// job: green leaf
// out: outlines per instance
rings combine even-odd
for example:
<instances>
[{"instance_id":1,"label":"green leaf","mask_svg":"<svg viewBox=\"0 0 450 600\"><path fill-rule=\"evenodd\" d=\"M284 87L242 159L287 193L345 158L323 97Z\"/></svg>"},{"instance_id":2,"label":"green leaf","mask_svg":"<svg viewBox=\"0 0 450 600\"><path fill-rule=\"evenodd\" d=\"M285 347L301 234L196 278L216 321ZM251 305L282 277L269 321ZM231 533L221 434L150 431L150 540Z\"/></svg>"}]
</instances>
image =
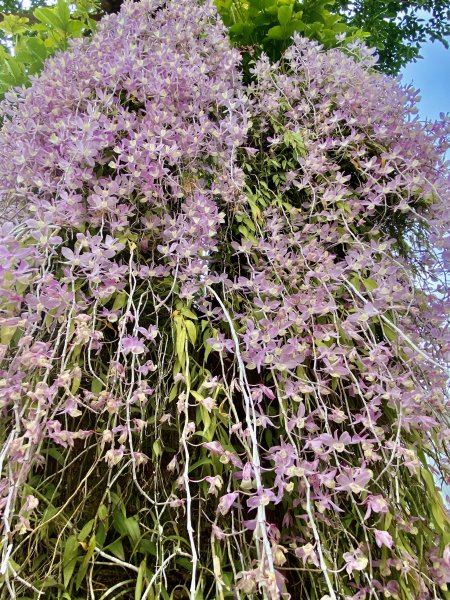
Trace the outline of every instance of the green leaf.
<instances>
[{"instance_id":1,"label":"green leaf","mask_svg":"<svg viewBox=\"0 0 450 600\"><path fill-rule=\"evenodd\" d=\"M189 472L193 472L194 471L199 467L204 465L208 465L212 464L212 460L210 457L206 457L197 461L189 467Z\"/></svg>"},{"instance_id":2,"label":"green leaf","mask_svg":"<svg viewBox=\"0 0 450 600\"><path fill-rule=\"evenodd\" d=\"M289 26L292 31L291 35L295 32L303 32L305 29L306 25L303 21L299 20L293 20L289 25Z\"/></svg>"},{"instance_id":3,"label":"green leaf","mask_svg":"<svg viewBox=\"0 0 450 600\"><path fill-rule=\"evenodd\" d=\"M71 19L68 24L67 27L67 32L70 37L75 37L73 38L81 37L82 33L83 33L84 27L83 23L79 20Z\"/></svg>"},{"instance_id":4,"label":"green leaf","mask_svg":"<svg viewBox=\"0 0 450 600\"><path fill-rule=\"evenodd\" d=\"M73 378L71 386L71 394L74 395L75 395L79 388L81 383L81 373L80 376L77 376Z\"/></svg>"},{"instance_id":5,"label":"green leaf","mask_svg":"<svg viewBox=\"0 0 450 600\"><path fill-rule=\"evenodd\" d=\"M19 35L28 31L29 31L29 25L28 27L29 20L28 18L19 16L19 15L0 13L3 15L3 19L0 23L0 30L4 31L6 34L13 35Z\"/></svg>"},{"instance_id":6,"label":"green leaf","mask_svg":"<svg viewBox=\"0 0 450 600\"><path fill-rule=\"evenodd\" d=\"M123 308L126 304L127 302L128 296L126 292L119 292L116 296L114 301L112 311L116 311Z\"/></svg>"},{"instance_id":7,"label":"green leaf","mask_svg":"<svg viewBox=\"0 0 450 600\"><path fill-rule=\"evenodd\" d=\"M113 542L104 549L109 552L117 558L121 560L125 560L125 555L123 546L122 541L119 539Z\"/></svg>"},{"instance_id":8,"label":"green leaf","mask_svg":"<svg viewBox=\"0 0 450 600\"><path fill-rule=\"evenodd\" d=\"M190 390L191 395L199 402L201 402L204 400L204 396L198 392L194 390Z\"/></svg>"},{"instance_id":9,"label":"green leaf","mask_svg":"<svg viewBox=\"0 0 450 600\"><path fill-rule=\"evenodd\" d=\"M44 7L35 9L34 16L45 25L50 28L54 28L58 30L64 31L65 27L65 23L61 20L60 16L56 13L55 9L47 8Z\"/></svg>"},{"instance_id":10,"label":"green leaf","mask_svg":"<svg viewBox=\"0 0 450 600\"><path fill-rule=\"evenodd\" d=\"M384 523L384 528L385 530L389 530L389 528L392 522L393 517L392 513L388 512L387 512L385 516Z\"/></svg>"},{"instance_id":11,"label":"green leaf","mask_svg":"<svg viewBox=\"0 0 450 600\"><path fill-rule=\"evenodd\" d=\"M65 31L70 20L70 14L69 5L64 1L66 0L58 0L57 4L57 8L56 11L64 27Z\"/></svg>"},{"instance_id":12,"label":"green leaf","mask_svg":"<svg viewBox=\"0 0 450 600\"><path fill-rule=\"evenodd\" d=\"M178 393L178 385L176 384L173 386L172 387L169 396L168 401L171 402L177 397Z\"/></svg>"},{"instance_id":13,"label":"green leaf","mask_svg":"<svg viewBox=\"0 0 450 600\"><path fill-rule=\"evenodd\" d=\"M160 442L157 440L155 440L152 447L155 457L159 457L162 453L163 452L161 446Z\"/></svg>"},{"instance_id":14,"label":"green leaf","mask_svg":"<svg viewBox=\"0 0 450 600\"><path fill-rule=\"evenodd\" d=\"M64 546L63 561L63 577L64 587L67 588L69 584L76 566L77 560L79 553L79 543L77 539L76 535L71 535L66 541Z\"/></svg>"},{"instance_id":15,"label":"green leaf","mask_svg":"<svg viewBox=\"0 0 450 600\"><path fill-rule=\"evenodd\" d=\"M421 468L421 473L422 477L425 482L428 492L428 502L431 509L432 516L436 526L447 537L450 533L450 520L447 515L442 500L442 498L435 484L432 474L426 468Z\"/></svg>"},{"instance_id":16,"label":"green leaf","mask_svg":"<svg viewBox=\"0 0 450 600\"><path fill-rule=\"evenodd\" d=\"M293 6L291 3L290 5L286 5L278 7L278 20L280 24L284 29L291 19L293 10Z\"/></svg>"},{"instance_id":17,"label":"green leaf","mask_svg":"<svg viewBox=\"0 0 450 600\"><path fill-rule=\"evenodd\" d=\"M378 287L378 283L375 280L368 278L364 279L363 278L363 282L365 287L368 291L372 291Z\"/></svg>"},{"instance_id":18,"label":"green leaf","mask_svg":"<svg viewBox=\"0 0 450 600\"><path fill-rule=\"evenodd\" d=\"M188 308L183 306L182 305L179 309L182 315L187 317L193 320L197 320L197 315Z\"/></svg>"},{"instance_id":19,"label":"green leaf","mask_svg":"<svg viewBox=\"0 0 450 600\"><path fill-rule=\"evenodd\" d=\"M132 542L133 546L136 546L139 542L142 536L141 535L140 529L138 521L136 517L128 517L124 522L124 527L127 535Z\"/></svg>"},{"instance_id":20,"label":"green leaf","mask_svg":"<svg viewBox=\"0 0 450 600\"><path fill-rule=\"evenodd\" d=\"M80 586L86 575L87 570L91 559L94 553L95 548L96 544L96 540L95 535L91 537L85 556L84 556L77 575L75 585L76 589L78 590Z\"/></svg>"},{"instance_id":21,"label":"green leaf","mask_svg":"<svg viewBox=\"0 0 450 600\"><path fill-rule=\"evenodd\" d=\"M31 54L35 55L38 60L44 61L48 54L47 50L43 41L36 37L31 37L26 40L26 44Z\"/></svg>"},{"instance_id":22,"label":"green leaf","mask_svg":"<svg viewBox=\"0 0 450 600\"><path fill-rule=\"evenodd\" d=\"M100 523L97 529L95 534L97 542L97 546L101 548L103 548L105 541L107 532L104 524Z\"/></svg>"},{"instance_id":23,"label":"green leaf","mask_svg":"<svg viewBox=\"0 0 450 600\"><path fill-rule=\"evenodd\" d=\"M3 326L0 330L0 337L1 343L5 345L9 345L17 329L17 326Z\"/></svg>"},{"instance_id":24,"label":"green leaf","mask_svg":"<svg viewBox=\"0 0 450 600\"><path fill-rule=\"evenodd\" d=\"M12 86L18 86L24 84L26 81L26 77L24 67L24 65L19 63L15 58L11 57L3 62L5 68L7 72L1 74L0 79L7 82L9 87Z\"/></svg>"},{"instance_id":25,"label":"green leaf","mask_svg":"<svg viewBox=\"0 0 450 600\"><path fill-rule=\"evenodd\" d=\"M91 385L91 391L95 394L97 394L101 392L103 388L103 386L102 382L99 378L95 377L97 378L93 378Z\"/></svg>"},{"instance_id":26,"label":"green leaf","mask_svg":"<svg viewBox=\"0 0 450 600\"><path fill-rule=\"evenodd\" d=\"M42 518L41 523L46 523L52 520L55 515L59 512L58 508L53 505L54 504L49 504L45 510L43 515Z\"/></svg>"},{"instance_id":27,"label":"green leaf","mask_svg":"<svg viewBox=\"0 0 450 600\"><path fill-rule=\"evenodd\" d=\"M186 320L185 325L188 337L191 342L194 347L196 342L197 336L197 330L194 323L192 321Z\"/></svg>"},{"instance_id":28,"label":"green leaf","mask_svg":"<svg viewBox=\"0 0 450 600\"><path fill-rule=\"evenodd\" d=\"M390 326L383 322L382 325L383 332L387 339L391 342L396 342L398 338L398 335L396 331Z\"/></svg>"},{"instance_id":29,"label":"green leaf","mask_svg":"<svg viewBox=\"0 0 450 600\"><path fill-rule=\"evenodd\" d=\"M136 581L135 594L135 600L141 600L143 589L143 585L144 577L146 570L146 560L144 559L141 563L139 567L139 569Z\"/></svg>"},{"instance_id":30,"label":"green leaf","mask_svg":"<svg viewBox=\"0 0 450 600\"><path fill-rule=\"evenodd\" d=\"M150 540L143 538L139 543L138 547L138 551L145 555L157 556L156 544Z\"/></svg>"},{"instance_id":31,"label":"green leaf","mask_svg":"<svg viewBox=\"0 0 450 600\"><path fill-rule=\"evenodd\" d=\"M184 326L179 326L181 327L177 327L176 338L176 352L179 360L181 364L184 364L185 347L186 339L186 330Z\"/></svg>"},{"instance_id":32,"label":"green leaf","mask_svg":"<svg viewBox=\"0 0 450 600\"><path fill-rule=\"evenodd\" d=\"M86 539L91 532L93 528L95 520L93 519L92 519L86 523L78 535L78 539L81 543L82 542Z\"/></svg>"},{"instance_id":33,"label":"green leaf","mask_svg":"<svg viewBox=\"0 0 450 600\"><path fill-rule=\"evenodd\" d=\"M100 504L99 509L98 507L97 514L98 516L101 521L106 521L107 518L109 513L108 510L108 509L105 504Z\"/></svg>"},{"instance_id":34,"label":"green leaf","mask_svg":"<svg viewBox=\"0 0 450 600\"><path fill-rule=\"evenodd\" d=\"M63 466L65 462L64 456L55 448L46 448L48 449L43 449L41 452L42 455L51 457L61 466Z\"/></svg>"},{"instance_id":35,"label":"green leaf","mask_svg":"<svg viewBox=\"0 0 450 600\"><path fill-rule=\"evenodd\" d=\"M127 534L125 523L126 517L122 510L117 510L117 512L115 513L113 522L115 530L122 536L126 536Z\"/></svg>"},{"instance_id":36,"label":"green leaf","mask_svg":"<svg viewBox=\"0 0 450 600\"><path fill-rule=\"evenodd\" d=\"M279 26L275 26L271 28L270 28L267 34L268 39L280 40L284 39L285 35L282 28Z\"/></svg>"}]
</instances>

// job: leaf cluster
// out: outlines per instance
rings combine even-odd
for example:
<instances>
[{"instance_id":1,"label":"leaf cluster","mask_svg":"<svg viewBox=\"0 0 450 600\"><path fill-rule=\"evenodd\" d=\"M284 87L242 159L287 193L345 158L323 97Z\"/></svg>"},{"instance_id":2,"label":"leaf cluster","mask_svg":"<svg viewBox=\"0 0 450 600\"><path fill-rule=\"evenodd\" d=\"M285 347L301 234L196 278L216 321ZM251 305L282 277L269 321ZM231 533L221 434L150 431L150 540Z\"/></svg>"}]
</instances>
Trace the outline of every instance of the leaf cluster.
<instances>
[{"instance_id":1,"label":"leaf cluster","mask_svg":"<svg viewBox=\"0 0 450 600\"><path fill-rule=\"evenodd\" d=\"M420 59L420 48L426 41L440 41L447 49L449 45L448 38L450 34L450 3L446 0L417 0L413 2L407 2L403 0L359 0L350 2L346 0L336 0L335 7L343 16L344 20L348 25L362 28L370 33L369 45L376 47L379 53L379 68L389 74L396 75L407 63Z\"/></svg>"},{"instance_id":2,"label":"leaf cluster","mask_svg":"<svg viewBox=\"0 0 450 600\"><path fill-rule=\"evenodd\" d=\"M79 0L74 4L64 0L58 0L57 5L50 7L41 5L28 13L9 12L19 7L13 2L8 3L0 25L3 36L3 42L0 46L0 97L11 87L28 85L30 76L38 73L42 70L45 60L59 50L67 49L70 39L80 37L91 34L95 30L96 22L92 17L97 9L97 4L95 0Z\"/></svg>"},{"instance_id":3,"label":"leaf cluster","mask_svg":"<svg viewBox=\"0 0 450 600\"><path fill-rule=\"evenodd\" d=\"M244 64L253 62L253 58L259 56L261 52L265 52L273 61L279 60L283 52L292 42L292 35L297 32L305 37L317 40L328 48L336 45L336 39L339 34L344 34L348 41L367 36L362 30L349 24L344 21L342 15L335 13L333 0L216 0L216 5L225 25L229 28L230 38L235 45L244 49Z\"/></svg>"}]
</instances>

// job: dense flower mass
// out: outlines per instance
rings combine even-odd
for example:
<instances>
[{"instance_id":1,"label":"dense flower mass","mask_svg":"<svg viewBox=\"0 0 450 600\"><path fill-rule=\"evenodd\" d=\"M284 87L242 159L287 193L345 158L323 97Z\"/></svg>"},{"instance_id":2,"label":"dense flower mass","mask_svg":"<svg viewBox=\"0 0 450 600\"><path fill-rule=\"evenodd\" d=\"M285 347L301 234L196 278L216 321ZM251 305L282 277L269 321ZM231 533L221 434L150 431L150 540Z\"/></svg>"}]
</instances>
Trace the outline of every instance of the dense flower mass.
<instances>
[{"instance_id":1,"label":"dense flower mass","mask_svg":"<svg viewBox=\"0 0 450 600\"><path fill-rule=\"evenodd\" d=\"M442 159L448 137L448 121L422 126L414 116L415 93L373 70L372 53L357 44L325 52L318 44L297 37L280 65L260 60L247 87L240 81L238 52L231 49L213 8L207 2L142 0L103 20L97 34L53 58L29 89L11 92L2 106L3 124L0 134L0 196L6 218L1 230L0 305L0 407L2 411L0 502L2 542L2 597L211 598L445 598L450 570L449 519L436 484L449 479L445 361L450 349L445 320L449 305L445 274L450 248L448 229L449 182Z\"/></svg>"}]
</instances>

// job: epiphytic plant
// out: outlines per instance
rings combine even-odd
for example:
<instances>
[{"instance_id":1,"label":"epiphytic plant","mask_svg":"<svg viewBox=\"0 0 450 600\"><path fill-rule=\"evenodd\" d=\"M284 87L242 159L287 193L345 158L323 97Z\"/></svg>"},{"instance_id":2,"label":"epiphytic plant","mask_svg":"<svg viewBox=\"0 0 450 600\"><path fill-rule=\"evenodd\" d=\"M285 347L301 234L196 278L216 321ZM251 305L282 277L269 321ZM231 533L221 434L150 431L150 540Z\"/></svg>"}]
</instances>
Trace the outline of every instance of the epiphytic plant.
<instances>
[{"instance_id":1,"label":"epiphytic plant","mask_svg":"<svg viewBox=\"0 0 450 600\"><path fill-rule=\"evenodd\" d=\"M2 231L1 304L2 477L1 481L3 598L281 598L445 598L450 558L448 517L433 477L448 477L446 446L449 437L445 374L447 286L439 265L448 259L448 186L442 161L448 122L422 127L414 118L414 93L374 71L372 55L361 45L326 51L316 43L297 37L279 66L262 57L247 88L241 82L238 53L229 46L224 29L210 4L145 0L103 20L97 33L49 61L29 89L10 92L2 106L4 122L0 135L0 181L5 220Z\"/></svg>"}]
</instances>

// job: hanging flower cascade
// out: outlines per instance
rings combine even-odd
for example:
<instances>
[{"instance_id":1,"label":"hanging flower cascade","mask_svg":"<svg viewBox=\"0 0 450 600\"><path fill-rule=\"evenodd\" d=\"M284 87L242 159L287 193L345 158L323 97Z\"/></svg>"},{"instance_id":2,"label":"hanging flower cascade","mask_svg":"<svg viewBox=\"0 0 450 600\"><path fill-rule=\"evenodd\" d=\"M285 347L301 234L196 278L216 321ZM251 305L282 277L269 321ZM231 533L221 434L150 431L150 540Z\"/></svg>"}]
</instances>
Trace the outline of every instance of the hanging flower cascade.
<instances>
[{"instance_id":1,"label":"hanging flower cascade","mask_svg":"<svg viewBox=\"0 0 450 600\"><path fill-rule=\"evenodd\" d=\"M445 322L449 304L444 270L449 257L448 216L449 187L442 161L449 129L447 121L421 126L414 116L415 93L373 70L374 59L368 50L356 44L326 52L316 43L297 37L280 65L259 60L248 88L240 82L238 53L231 49L212 5L145 0L103 20L97 33L51 60L29 89L10 92L2 106L4 121L0 136L0 193L6 219L1 231L0 400L2 413L0 466L1 558L2 598L268 598L446 598L450 569L449 518L436 485L449 478L446 448L450 436L444 365L450 347Z\"/></svg>"}]
</instances>

